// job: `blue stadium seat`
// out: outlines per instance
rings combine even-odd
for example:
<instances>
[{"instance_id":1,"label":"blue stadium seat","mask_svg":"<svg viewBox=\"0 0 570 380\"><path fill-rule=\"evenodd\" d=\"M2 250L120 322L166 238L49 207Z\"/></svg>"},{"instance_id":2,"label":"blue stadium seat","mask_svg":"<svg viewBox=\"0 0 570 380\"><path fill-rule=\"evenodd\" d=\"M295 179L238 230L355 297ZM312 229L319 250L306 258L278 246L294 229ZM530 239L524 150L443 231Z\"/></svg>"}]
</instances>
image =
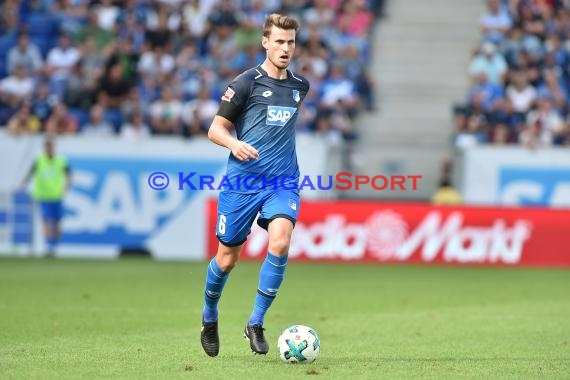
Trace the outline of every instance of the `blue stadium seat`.
<instances>
[{"instance_id":1,"label":"blue stadium seat","mask_svg":"<svg viewBox=\"0 0 570 380\"><path fill-rule=\"evenodd\" d=\"M44 59L46 58L49 51L53 46L53 42L51 38L48 36L32 36L31 38L31 42L37 46L40 51L41 54Z\"/></svg>"},{"instance_id":2,"label":"blue stadium seat","mask_svg":"<svg viewBox=\"0 0 570 380\"><path fill-rule=\"evenodd\" d=\"M8 121L13 115L16 111L17 110L4 106L0 106L0 125L6 125Z\"/></svg>"},{"instance_id":3,"label":"blue stadium seat","mask_svg":"<svg viewBox=\"0 0 570 380\"><path fill-rule=\"evenodd\" d=\"M77 108L69 108L68 111L69 115L73 117L77 120L79 129L81 130L87 123L89 120L89 114L87 111Z\"/></svg>"},{"instance_id":4,"label":"blue stadium seat","mask_svg":"<svg viewBox=\"0 0 570 380\"><path fill-rule=\"evenodd\" d=\"M114 128L115 132L119 132L124 120L123 119L123 114L118 110L110 108L111 109L107 109L104 113L103 119L111 123Z\"/></svg>"},{"instance_id":5,"label":"blue stadium seat","mask_svg":"<svg viewBox=\"0 0 570 380\"><path fill-rule=\"evenodd\" d=\"M15 36L13 35L6 35L4 36L0 36L0 58L1 60L5 60L8 54L8 51L17 44L17 40Z\"/></svg>"},{"instance_id":6,"label":"blue stadium seat","mask_svg":"<svg viewBox=\"0 0 570 380\"><path fill-rule=\"evenodd\" d=\"M52 35L57 34L57 24L56 20L52 17L48 15L42 14L30 14L27 19L28 29L28 33L33 37L35 36L48 37Z\"/></svg>"},{"instance_id":7,"label":"blue stadium seat","mask_svg":"<svg viewBox=\"0 0 570 380\"><path fill-rule=\"evenodd\" d=\"M7 61L5 57L4 59L0 59L0 79L5 77L8 75L7 70Z\"/></svg>"}]
</instances>

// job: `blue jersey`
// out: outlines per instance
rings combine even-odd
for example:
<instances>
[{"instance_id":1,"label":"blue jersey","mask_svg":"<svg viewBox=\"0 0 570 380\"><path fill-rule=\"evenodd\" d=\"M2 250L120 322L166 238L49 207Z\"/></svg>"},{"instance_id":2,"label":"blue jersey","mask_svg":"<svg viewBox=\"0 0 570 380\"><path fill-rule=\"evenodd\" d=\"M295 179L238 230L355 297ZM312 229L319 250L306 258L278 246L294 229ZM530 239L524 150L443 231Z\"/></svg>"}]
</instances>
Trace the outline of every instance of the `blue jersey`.
<instances>
[{"instance_id":1,"label":"blue jersey","mask_svg":"<svg viewBox=\"0 0 570 380\"><path fill-rule=\"evenodd\" d=\"M296 153L295 127L301 105L310 87L309 82L301 76L287 70L287 78L280 80L268 76L267 72L259 66L246 71L235 78L229 85L222 99L219 115L224 116L234 123L238 139L249 144L259 152L259 160L240 161L230 153L228 161L224 190L245 193L253 193L265 190L290 189L298 186L299 170ZM233 112L222 112L229 109Z\"/></svg>"}]
</instances>

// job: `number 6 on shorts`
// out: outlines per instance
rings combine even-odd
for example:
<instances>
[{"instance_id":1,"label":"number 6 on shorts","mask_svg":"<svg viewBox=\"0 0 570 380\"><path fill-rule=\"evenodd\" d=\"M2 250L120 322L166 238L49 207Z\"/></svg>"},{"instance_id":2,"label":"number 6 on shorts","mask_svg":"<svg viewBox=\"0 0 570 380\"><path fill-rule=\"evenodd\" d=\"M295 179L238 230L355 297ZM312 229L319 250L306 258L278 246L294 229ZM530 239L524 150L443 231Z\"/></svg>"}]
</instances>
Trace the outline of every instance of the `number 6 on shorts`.
<instances>
[{"instance_id":1,"label":"number 6 on shorts","mask_svg":"<svg viewBox=\"0 0 570 380\"><path fill-rule=\"evenodd\" d=\"M224 215L220 215L218 226L218 230L221 235L225 234L226 222L226 216Z\"/></svg>"}]
</instances>

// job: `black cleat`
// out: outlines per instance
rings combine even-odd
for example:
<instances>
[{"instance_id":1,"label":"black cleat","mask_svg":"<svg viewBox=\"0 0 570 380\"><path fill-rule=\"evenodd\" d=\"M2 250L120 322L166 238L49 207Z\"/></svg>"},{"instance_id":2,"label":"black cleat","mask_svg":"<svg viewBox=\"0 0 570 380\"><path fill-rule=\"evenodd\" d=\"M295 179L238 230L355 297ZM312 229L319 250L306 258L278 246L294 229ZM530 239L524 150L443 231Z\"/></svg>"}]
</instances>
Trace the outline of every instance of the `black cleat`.
<instances>
[{"instance_id":1,"label":"black cleat","mask_svg":"<svg viewBox=\"0 0 570 380\"><path fill-rule=\"evenodd\" d=\"M263 333L264 329L261 325L247 325L244 330L244 338L250 342L250 346L253 352L259 354L265 354L269 351L269 347L266 341Z\"/></svg>"},{"instance_id":2,"label":"black cleat","mask_svg":"<svg viewBox=\"0 0 570 380\"><path fill-rule=\"evenodd\" d=\"M218 322L210 322L212 323L202 321L201 334L201 343L204 350L209 356L213 357L218 355L220 345L219 341L218 328Z\"/></svg>"}]
</instances>

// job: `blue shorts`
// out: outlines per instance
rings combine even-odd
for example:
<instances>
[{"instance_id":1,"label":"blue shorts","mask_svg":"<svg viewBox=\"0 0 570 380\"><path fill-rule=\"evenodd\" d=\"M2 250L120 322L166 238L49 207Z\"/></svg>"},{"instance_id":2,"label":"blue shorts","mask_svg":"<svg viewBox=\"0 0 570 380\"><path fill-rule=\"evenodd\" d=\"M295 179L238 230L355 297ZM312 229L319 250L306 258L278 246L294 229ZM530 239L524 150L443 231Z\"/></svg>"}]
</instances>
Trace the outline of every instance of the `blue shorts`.
<instances>
[{"instance_id":1,"label":"blue shorts","mask_svg":"<svg viewBox=\"0 0 570 380\"><path fill-rule=\"evenodd\" d=\"M45 220L56 222L60 221L62 217L63 211L62 201L41 201L40 203L41 207L42 217Z\"/></svg>"},{"instance_id":2,"label":"blue shorts","mask_svg":"<svg viewBox=\"0 0 570 380\"><path fill-rule=\"evenodd\" d=\"M280 189L282 190L264 191L248 194L222 191L219 195L218 204L218 217L216 227L216 235L221 243L227 246L238 246L244 243L251 231L251 227L258 213L260 213L257 224L267 230L270 221L276 218L281 217L288 219L295 225L300 207L300 197L298 189L290 190Z\"/></svg>"}]
</instances>

